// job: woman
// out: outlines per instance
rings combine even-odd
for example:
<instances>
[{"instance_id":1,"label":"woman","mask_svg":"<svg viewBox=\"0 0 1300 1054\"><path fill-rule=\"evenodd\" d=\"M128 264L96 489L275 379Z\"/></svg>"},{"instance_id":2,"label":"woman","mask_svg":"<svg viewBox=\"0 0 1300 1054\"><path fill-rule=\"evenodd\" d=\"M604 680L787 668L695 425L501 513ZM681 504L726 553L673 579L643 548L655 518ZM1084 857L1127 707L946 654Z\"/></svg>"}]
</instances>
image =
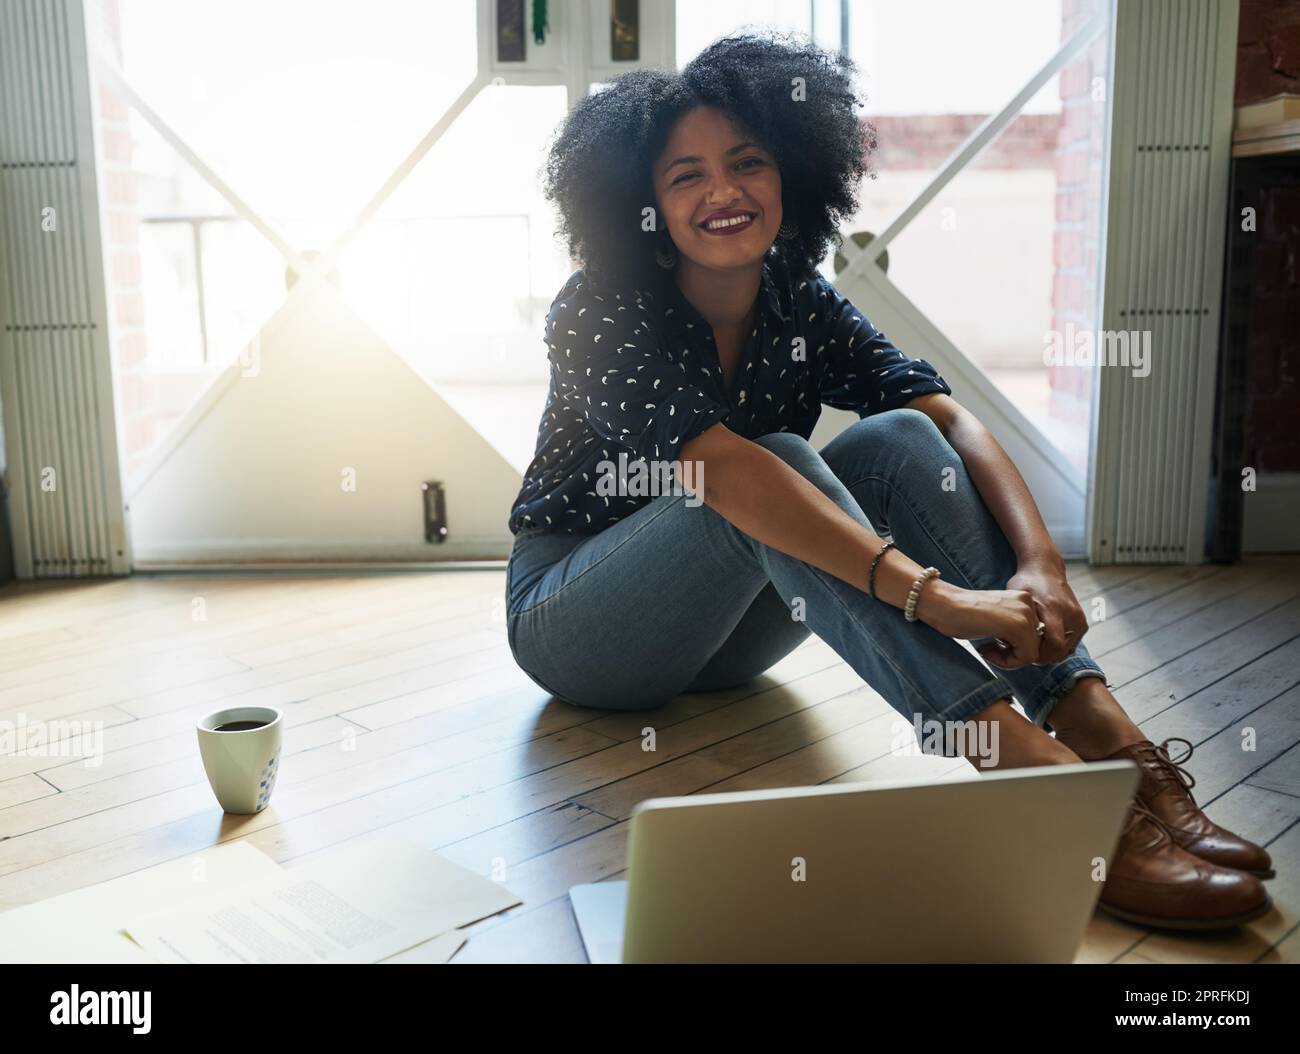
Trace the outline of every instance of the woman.
<instances>
[{"instance_id":1,"label":"woman","mask_svg":"<svg viewBox=\"0 0 1300 1054\"><path fill-rule=\"evenodd\" d=\"M1139 764L1143 779L1102 891L1101 904L1122 918L1149 925L1200 929L1237 924L1268 911L1269 854L1209 821L1191 798L1187 772L1127 718L1081 640L1089 627L1034 502L1012 461L927 361L907 358L816 270L856 202L868 147L848 60L789 38L744 35L717 41L677 74L638 70L581 101L563 124L548 159L546 188L580 269L568 278L544 326L552 377L534 456L509 518L514 539L507 584L508 638L518 664L545 690L575 705L628 710L656 707L680 693L721 689L753 679L815 632L903 715L952 729L973 721L997 736L949 737L945 754L997 742L1000 768L1126 758ZM823 403L855 411L861 419L819 451L807 442ZM957 640L969 639L1000 676L976 660Z\"/></svg>"}]
</instances>

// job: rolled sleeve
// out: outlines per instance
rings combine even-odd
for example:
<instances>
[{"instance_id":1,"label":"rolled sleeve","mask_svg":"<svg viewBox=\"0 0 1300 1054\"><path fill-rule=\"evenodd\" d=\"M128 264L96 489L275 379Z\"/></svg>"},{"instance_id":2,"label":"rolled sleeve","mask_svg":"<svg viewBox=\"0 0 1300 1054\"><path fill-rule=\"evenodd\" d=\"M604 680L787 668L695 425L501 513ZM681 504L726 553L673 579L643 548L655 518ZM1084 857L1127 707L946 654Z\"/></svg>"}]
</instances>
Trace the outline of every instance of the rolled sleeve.
<instances>
[{"instance_id":1,"label":"rolled sleeve","mask_svg":"<svg viewBox=\"0 0 1300 1054\"><path fill-rule=\"evenodd\" d=\"M600 297L583 289L553 303L547 322L548 354L559 398L583 416L589 427L602 438L629 451L636 459L677 460L682 445L728 415L730 408L687 380L685 370L662 351L648 314L634 302Z\"/></svg>"},{"instance_id":2,"label":"rolled sleeve","mask_svg":"<svg viewBox=\"0 0 1300 1054\"><path fill-rule=\"evenodd\" d=\"M821 402L831 406L855 412L862 418L904 406L921 395L933 393L952 394L952 390L933 365L924 359L910 358L895 346L845 297L823 279L819 279L823 320L828 334L822 354L822 372L819 385Z\"/></svg>"}]
</instances>

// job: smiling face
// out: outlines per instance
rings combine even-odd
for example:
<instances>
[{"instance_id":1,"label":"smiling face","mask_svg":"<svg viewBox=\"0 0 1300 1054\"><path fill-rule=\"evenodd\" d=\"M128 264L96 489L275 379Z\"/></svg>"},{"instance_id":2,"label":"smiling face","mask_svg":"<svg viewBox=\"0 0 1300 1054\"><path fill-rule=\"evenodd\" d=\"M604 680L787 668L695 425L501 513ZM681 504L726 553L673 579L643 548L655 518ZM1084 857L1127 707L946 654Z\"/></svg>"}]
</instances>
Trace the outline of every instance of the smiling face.
<instances>
[{"instance_id":1,"label":"smiling face","mask_svg":"<svg viewBox=\"0 0 1300 1054\"><path fill-rule=\"evenodd\" d=\"M715 108L701 106L688 111L673 126L665 147L653 166L653 180L658 210L679 253L700 267L721 270L743 268L761 260L776 239L782 219L781 178L774 158Z\"/></svg>"}]
</instances>

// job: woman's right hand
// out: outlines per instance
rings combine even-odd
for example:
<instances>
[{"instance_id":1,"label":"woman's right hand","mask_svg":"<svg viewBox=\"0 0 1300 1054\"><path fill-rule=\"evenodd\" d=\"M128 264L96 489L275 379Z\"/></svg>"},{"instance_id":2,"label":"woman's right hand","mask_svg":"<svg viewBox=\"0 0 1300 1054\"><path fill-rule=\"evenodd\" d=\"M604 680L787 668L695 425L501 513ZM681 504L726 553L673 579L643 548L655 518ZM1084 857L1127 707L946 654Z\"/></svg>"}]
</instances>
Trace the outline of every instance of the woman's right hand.
<instances>
[{"instance_id":1,"label":"woman's right hand","mask_svg":"<svg viewBox=\"0 0 1300 1054\"><path fill-rule=\"evenodd\" d=\"M947 636L958 639L993 637L997 640L976 646L975 650L992 665L1011 670L1037 662L1041 642L1036 629L1040 618L1031 593L1025 590L969 590L933 579L922 588L916 608L918 618Z\"/></svg>"}]
</instances>

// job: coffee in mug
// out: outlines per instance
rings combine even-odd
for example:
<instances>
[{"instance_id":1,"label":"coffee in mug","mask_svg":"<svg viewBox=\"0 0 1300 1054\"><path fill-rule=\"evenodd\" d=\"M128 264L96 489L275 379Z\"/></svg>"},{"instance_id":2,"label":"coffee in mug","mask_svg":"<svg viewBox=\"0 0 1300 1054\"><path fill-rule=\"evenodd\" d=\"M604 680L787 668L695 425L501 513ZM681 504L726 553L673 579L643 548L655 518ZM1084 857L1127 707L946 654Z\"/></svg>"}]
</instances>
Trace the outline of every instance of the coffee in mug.
<instances>
[{"instance_id":1,"label":"coffee in mug","mask_svg":"<svg viewBox=\"0 0 1300 1054\"><path fill-rule=\"evenodd\" d=\"M217 799L226 812L236 814L253 814L261 811L269 801L278 774L282 742L283 714L274 707L244 706L224 709L208 714L197 723L198 746L206 775Z\"/></svg>"}]
</instances>

